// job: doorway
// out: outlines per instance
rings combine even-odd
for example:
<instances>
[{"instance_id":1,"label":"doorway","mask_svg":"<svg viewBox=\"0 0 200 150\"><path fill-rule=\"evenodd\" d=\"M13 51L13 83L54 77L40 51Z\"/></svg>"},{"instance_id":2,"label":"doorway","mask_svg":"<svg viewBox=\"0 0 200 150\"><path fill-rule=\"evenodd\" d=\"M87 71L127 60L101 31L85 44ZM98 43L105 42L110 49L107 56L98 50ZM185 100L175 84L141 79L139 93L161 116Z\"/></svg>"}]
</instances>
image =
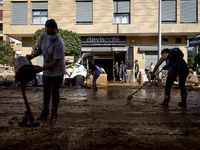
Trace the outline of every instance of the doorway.
<instances>
[{"instance_id":1,"label":"doorway","mask_svg":"<svg viewBox=\"0 0 200 150\"><path fill-rule=\"evenodd\" d=\"M94 62L94 64L100 67L101 65L103 67L107 75L107 80L112 80L113 78L113 59L95 59Z\"/></svg>"}]
</instances>

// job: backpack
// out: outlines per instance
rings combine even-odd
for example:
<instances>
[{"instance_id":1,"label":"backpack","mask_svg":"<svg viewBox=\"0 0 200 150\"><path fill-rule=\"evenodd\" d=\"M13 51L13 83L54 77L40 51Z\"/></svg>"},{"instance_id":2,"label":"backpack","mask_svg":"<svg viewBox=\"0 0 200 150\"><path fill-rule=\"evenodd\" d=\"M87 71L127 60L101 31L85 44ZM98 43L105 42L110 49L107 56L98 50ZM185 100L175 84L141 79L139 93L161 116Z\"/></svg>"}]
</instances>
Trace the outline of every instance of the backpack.
<instances>
[{"instance_id":1,"label":"backpack","mask_svg":"<svg viewBox=\"0 0 200 150\"><path fill-rule=\"evenodd\" d=\"M100 67L96 65L95 64L96 69L101 73L102 71Z\"/></svg>"},{"instance_id":2,"label":"backpack","mask_svg":"<svg viewBox=\"0 0 200 150\"><path fill-rule=\"evenodd\" d=\"M168 57L170 61L175 62L182 62L184 55L182 51L178 48L174 48L169 51L169 56Z\"/></svg>"}]
</instances>

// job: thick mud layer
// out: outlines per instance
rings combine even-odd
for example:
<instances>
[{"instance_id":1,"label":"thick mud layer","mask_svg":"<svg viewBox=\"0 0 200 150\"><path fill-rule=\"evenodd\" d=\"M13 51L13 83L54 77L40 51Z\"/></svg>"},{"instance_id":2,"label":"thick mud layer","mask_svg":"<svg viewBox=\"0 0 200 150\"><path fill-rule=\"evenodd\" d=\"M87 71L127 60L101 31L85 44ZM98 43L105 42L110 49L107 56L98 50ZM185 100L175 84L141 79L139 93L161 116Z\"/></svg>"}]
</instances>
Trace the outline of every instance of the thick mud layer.
<instances>
[{"instance_id":1,"label":"thick mud layer","mask_svg":"<svg viewBox=\"0 0 200 150\"><path fill-rule=\"evenodd\" d=\"M61 149L65 150L82 149L199 149L200 145L200 107L199 90L192 90L188 91L188 109L183 109L177 105L181 100L179 88L173 88L171 92L171 100L168 108L164 108L158 104L163 101L164 95L164 87L146 87L142 89L133 96L132 100L128 101L127 96L131 94L139 88L135 86L119 86L115 85L106 87L99 87L97 92L90 88L77 86L61 88L57 122L55 123L49 123L49 119L40 122L40 127L19 127L18 123L24 115L25 109L25 105L21 93L20 87L11 87L0 91L0 150L12 149L37 150ZM37 118L42 110L43 102L43 94L42 87L28 87L26 91L27 96L33 115Z\"/></svg>"}]
</instances>

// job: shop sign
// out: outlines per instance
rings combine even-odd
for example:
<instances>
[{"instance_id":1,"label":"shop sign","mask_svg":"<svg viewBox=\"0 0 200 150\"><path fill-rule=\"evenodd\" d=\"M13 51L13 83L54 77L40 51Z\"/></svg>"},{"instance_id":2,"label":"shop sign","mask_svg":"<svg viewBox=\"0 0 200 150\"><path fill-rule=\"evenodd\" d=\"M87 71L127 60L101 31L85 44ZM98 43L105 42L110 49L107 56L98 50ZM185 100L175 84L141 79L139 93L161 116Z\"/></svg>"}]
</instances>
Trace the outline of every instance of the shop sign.
<instances>
[{"instance_id":1,"label":"shop sign","mask_svg":"<svg viewBox=\"0 0 200 150\"><path fill-rule=\"evenodd\" d=\"M81 37L81 42L82 46L116 46L114 45L121 46L125 46L126 44L126 37L124 36L90 36L88 37Z\"/></svg>"}]
</instances>

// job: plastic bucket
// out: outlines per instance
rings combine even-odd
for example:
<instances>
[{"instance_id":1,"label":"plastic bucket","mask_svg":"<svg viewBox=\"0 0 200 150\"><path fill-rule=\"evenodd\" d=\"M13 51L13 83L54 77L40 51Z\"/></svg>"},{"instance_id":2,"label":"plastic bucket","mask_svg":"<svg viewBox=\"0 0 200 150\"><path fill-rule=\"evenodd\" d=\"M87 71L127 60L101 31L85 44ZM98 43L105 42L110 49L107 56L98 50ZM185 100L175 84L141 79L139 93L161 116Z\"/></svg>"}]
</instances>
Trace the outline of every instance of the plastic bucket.
<instances>
[{"instance_id":1,"label":"plastic bucket","mask_svg":"<svg viewBox=\"0 0 200 150\"><path fill-rule=\"evenodd\" d=\"M31 62L30 60L25 57L21 57L23 56L19 57L15 60L14 65L15 75L15 79L20 82L24 81L27 82L28 82L34 79L36 75L36 74L33 68L34 68L34 67Z\"/></svg>"}]
</instances>

